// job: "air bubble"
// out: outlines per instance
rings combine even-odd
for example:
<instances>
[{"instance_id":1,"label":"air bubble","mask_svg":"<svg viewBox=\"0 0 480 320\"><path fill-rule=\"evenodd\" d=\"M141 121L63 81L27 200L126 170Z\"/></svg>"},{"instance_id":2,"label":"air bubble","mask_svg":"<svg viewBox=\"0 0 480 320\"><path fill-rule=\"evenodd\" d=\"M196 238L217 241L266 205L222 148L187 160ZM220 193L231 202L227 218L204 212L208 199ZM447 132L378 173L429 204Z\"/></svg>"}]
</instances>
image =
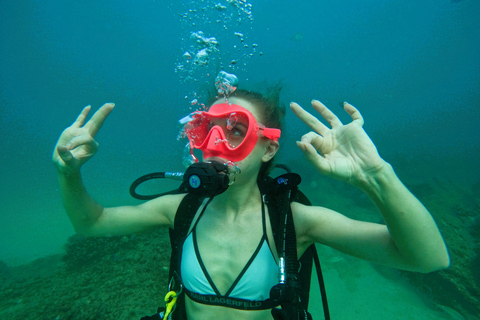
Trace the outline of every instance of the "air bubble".
<instances>
[{"instance_id":1,"label":"air bubble","mask_svg":"<svg viewBox=\"0 0 480 320\"><path fill-rule=\"evenodd\" d=\"M236 113L234 111L233 114L232 112L227 120L227 128L228 130L232 130L236 125L238 121L238 118Z\"/></svg>"},{"instance_id":2,"label":"air bubble","mask_svg":"<svg viewBox=\"0 0 480 320\"><path fill-rule=\"evenodd\" d=\"M211 84L212 75L218 73L218 69L225 69L233 72L246 69L243 67L258 56L255 49L258 45L250 42L250 35L253 24L252 5L246 0L228 0L222 1L218 0L209 2L205 0L183 2L184 9L176 16L184 33L181 37L181 48L175 64L175 70L186 92L192 92ZM234 91L237 85L222 81L216 86L220 85L219 92L227 94ZM208 99L208 93L203 93L194 97L189 94L186 103L190 102L193 98L203 101ZM218 39L225 39L233 36L235 42L222 41L221 46ZM193 108L190 104L188 108Z\"/></svg>"},{"instance_id":3,"label":"air bubble","mask_svg":"<svg viewBox=\"0 0 480 320\"><path fill-rule=\"evenodd\" d=\"M215 84L217 89L217 92L221 94L227 95L235 91L238 85L238 79L236 75L228 73L224 71L220 71L217 76L215 80Z\"/></svg>"}]
</instances>

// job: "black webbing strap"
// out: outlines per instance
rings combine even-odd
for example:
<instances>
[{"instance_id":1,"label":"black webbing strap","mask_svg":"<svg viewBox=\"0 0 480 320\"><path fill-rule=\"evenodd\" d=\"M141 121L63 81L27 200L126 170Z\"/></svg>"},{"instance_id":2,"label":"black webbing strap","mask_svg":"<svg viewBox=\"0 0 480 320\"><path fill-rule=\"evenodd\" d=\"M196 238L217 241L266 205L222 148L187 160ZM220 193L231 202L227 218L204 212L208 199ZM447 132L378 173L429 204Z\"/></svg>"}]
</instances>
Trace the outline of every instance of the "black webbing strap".
<instances>
[{"instance_id":1,"label":"black webbing strap","mask_svg":"<svg viewBox=\"0 0 480 320\"><path fill-rule=\"evenodd\" d=\"M181 279L180 274L181 259L183 248L183 244L187 236L191 223L203 201L205 198L188 193L182 200L177 210L174 223L174 229L169 230L171 246L171 257L170 264L169 281L174 278L175 286L174 290L180 290ZM187 320L185 304L185 294L180 294L177 299L175 312L172 313L172 319L179 320Z\"/></svg>"}]
</instances>

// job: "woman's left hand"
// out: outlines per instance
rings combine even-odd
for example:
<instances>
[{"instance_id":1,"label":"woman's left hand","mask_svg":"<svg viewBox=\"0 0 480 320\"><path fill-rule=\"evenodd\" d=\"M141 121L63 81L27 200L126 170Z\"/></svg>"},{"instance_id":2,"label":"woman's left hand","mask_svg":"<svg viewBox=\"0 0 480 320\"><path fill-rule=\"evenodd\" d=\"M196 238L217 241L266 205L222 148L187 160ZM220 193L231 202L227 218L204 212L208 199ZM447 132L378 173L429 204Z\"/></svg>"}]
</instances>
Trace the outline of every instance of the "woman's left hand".
<instances>
[{"instance_id":1,"label":"woman's left hand","mask_svg":"<svg viewBox=\"0 0 480 320\"><path fill-rule=\"evenodd\" d=\"M312 104L313 108L330 124L331 128L326 126L314 116L306 111L296 103L292 102L290 106L295 115L299 118L313 130L303 136L297 144L311 164L322 174L359 186L363 183L368 180L368 175L373 175L379 171L384 167L385 162L379 155L375 146L362 127L364 123L363 118L358 110L353 106L345 102L344 107L345 110L351 117L353 121L345 125L340 121L338 117L319 101L313 99Z\"/></svg>"}]
</instances>

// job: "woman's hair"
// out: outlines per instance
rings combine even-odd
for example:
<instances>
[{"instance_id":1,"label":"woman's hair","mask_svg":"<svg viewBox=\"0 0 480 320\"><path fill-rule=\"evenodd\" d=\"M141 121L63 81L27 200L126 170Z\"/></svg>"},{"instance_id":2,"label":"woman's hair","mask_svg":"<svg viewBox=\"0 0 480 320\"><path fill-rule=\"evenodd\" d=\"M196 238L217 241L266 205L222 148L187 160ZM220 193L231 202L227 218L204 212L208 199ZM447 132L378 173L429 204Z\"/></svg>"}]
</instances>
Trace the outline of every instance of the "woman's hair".
<instances>
[{"instance_id":1,"label":"woman's hair","mask_svg":"<svg viewBox=\"0 0 480 320\"><path fill-rule=\"evenodd\" d=\"M261 115L262 124L269 128L276 128L282 130L283 128L283 121L286 111L285 105L280 102L280 94L282 87L281 83L267 89L265 95L258 92L242 89L238 89L228 95L228 97L234 97L243 99L252 103ZM263 163L260 169L258 178L262 178L270 173L274 167L274 159L272 158L269 162ZM217 96L209 102L212 103L223 97L221 96Z\"/></svg>"}]
</instances>

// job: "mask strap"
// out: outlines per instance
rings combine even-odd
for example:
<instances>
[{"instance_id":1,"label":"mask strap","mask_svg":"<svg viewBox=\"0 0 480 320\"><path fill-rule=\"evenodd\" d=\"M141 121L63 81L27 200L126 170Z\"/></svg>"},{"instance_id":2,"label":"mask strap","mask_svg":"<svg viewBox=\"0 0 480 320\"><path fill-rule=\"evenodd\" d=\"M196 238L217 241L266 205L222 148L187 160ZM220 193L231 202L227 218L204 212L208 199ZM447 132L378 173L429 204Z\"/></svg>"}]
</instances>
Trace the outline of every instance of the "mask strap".
<instances>
[{"instance_id":1,"label":"mask strap","mask_svg":"<svg viewBox=\"0 0 480 320\"><path fill-rule=\"evenodd\" d=\"M268 128L266 127L262 124L258 124L259 132L261 135L269 139L274 141L278 141L278 137L279 139L281 135L281 131L280 129L272 128Z\"/></svg>"}]
</instances>

